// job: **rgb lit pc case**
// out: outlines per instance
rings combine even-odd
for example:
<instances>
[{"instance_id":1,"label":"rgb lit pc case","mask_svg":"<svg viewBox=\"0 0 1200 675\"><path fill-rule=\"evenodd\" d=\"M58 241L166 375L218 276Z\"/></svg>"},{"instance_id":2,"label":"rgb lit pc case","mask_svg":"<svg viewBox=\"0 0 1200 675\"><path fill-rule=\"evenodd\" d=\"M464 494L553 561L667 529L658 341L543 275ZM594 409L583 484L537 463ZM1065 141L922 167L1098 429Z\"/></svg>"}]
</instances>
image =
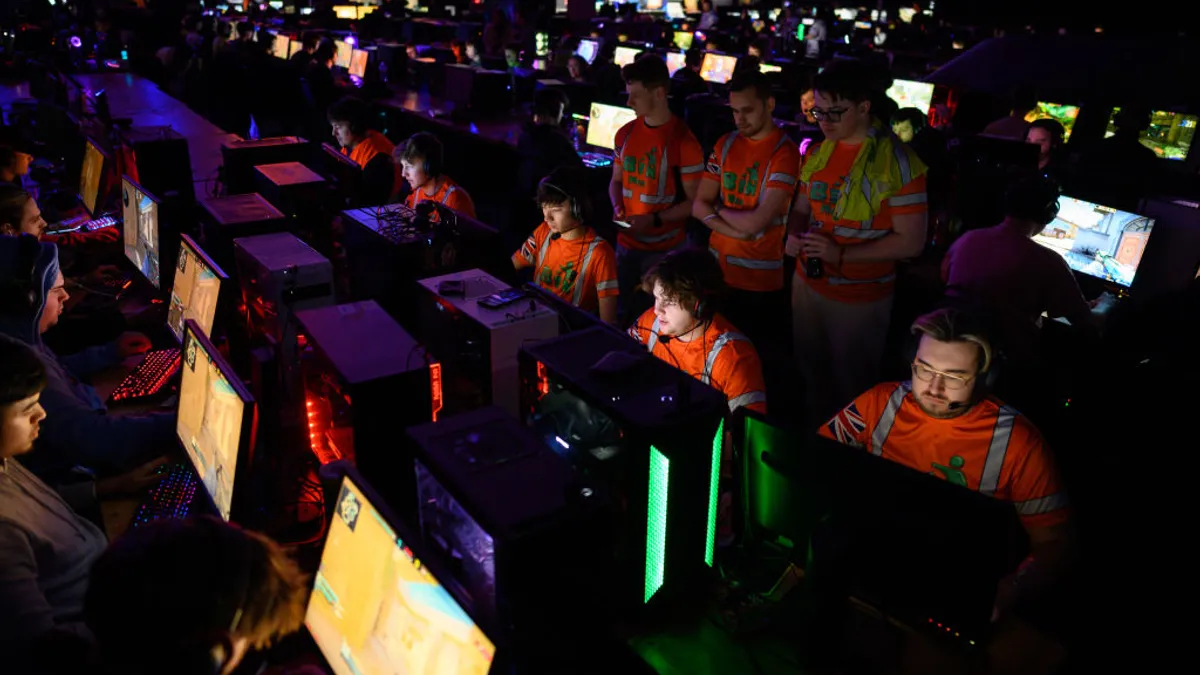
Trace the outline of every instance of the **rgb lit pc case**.
<instances>
[{"instance_id":1,"label":"rgb lit pc case","mask_svg":"<svg viewBox=\"0 0 1200 675\"><path fill-rule=\"evenodd\" d=\"M554 661L578 638L600 629L583 623L602 619L595 609L603 598L591 581L612 572L602 561L606 537L600 529L602 494L585 483L573 467L544 444L538 436L498 407L490 406L407 430L413 442L419 522L424 543L443 552L456 581L466 590L467 608L498 642L523 644L522 654Z\"/></svg>"},{"instance_id":2,"label":"rgb lit pc case","mask_svg":"<svg viewBox=\"0 0 1200 675\"><path fill-rule=\"evenodd\" d=\"M632 340L597 327L521 348L522 416L548 446L565 457L590 480L611 491L616 532L616 584L611 596L623 609L652 602L668 587L678 589L712 565L715 545L717 501L726 402L719 392L652 356Z\"/></svg>"},{"instance_id":3,"label":"rgb lit pc case","mask_svg":"<svg viewBox=\"0 0 1200 675\"><path fill-rule=\"evenodd\" d=\"M311 449L321 464L343 459L352 461L367 478L373 480L402 516L409 515L414 486L412 460L402 441L404 428L436 420L442 401L440 365L431 360L424 349L372 300L297 312L297 339Z\"/></svg>"},{"instance_id":4,"label":"rgb lit pc case","mask_svg":"<svg viewBox=\"0 0 1200 675\"><path fill-rule=\"evenodd\" d=\"M446 414L454 414L491 404L497 405L513 416L518 416L519 396L517 353L521 345L558 336L558 315L532 298L492 310L479 304L481 298L510 288L507 284L477 269L473 270L420 280L417 285L420 300L418 320L419 336L442 365Z\"/></svg>"}]
</instances>

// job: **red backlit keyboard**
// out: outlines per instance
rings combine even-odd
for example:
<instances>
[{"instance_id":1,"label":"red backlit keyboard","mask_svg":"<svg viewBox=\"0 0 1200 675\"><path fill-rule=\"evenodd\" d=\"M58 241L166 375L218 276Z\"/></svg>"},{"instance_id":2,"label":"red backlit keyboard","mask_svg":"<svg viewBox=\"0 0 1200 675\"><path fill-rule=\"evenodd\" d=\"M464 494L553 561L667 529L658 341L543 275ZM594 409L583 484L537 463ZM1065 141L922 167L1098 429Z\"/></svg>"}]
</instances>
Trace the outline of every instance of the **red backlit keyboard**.
<instances>
[{"instance_id":1,"label":"red backlit keyboard","mask_svg":"<svg viewBox=\"0 0 1200 675\"><path fill-rule=\"evenodd\" d=\"M173 518L185 518L188 514L199 483L190 467L183 464L164 464L157 469L157 473L163 476L162 480L151 489L133 516L131 527L137 527L160 519Z\"/></svg>"},{"instance_id":2,"label":"red backlit keyboard","mask_svg":"<svg viewBox=\"0 0 1200 675\"><path fill-rule=\"evenodd\" d=\"M134 368L110 395L110 402L127 401L149 397L159 393L169 380L179 369L181 362L181 354L179 348L169 348L147 352L142 362Z\"/></svg>"}]
</instances>

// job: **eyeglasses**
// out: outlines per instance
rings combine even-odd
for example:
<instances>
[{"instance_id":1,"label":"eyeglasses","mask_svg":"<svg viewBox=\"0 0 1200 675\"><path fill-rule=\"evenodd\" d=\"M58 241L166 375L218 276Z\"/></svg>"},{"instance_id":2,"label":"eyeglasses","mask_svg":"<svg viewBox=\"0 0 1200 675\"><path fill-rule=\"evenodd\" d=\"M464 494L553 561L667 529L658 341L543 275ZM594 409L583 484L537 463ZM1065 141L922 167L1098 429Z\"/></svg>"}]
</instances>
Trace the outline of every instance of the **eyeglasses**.
<instances>
[{"instance_id":1,"label":"eyeglasses","mask_svg":"<svg viewBox=\"0 0 1200 675\"><path fill-rule=\"evenodd\" d=\"M816 107L812 107L810 111L813 117L819 121L826 121L832 123L836 123L840 121L843 114L849 111L849 108L834 108L826 110Z\"/></svg>"},{"instance_id":2,"label":"eyeglasses","mask_svg":"<svg viewBox=\"0 0 1200 675\"><path fill-rule=\"evenodd\" d=\"M914 377L923 382L932 382L935 377L941 377L944 386L948 390L960 390L966 388L975 376L966 377L937 370L918 362L913 362L911 366Z\"/></svg>"}]
</instances>

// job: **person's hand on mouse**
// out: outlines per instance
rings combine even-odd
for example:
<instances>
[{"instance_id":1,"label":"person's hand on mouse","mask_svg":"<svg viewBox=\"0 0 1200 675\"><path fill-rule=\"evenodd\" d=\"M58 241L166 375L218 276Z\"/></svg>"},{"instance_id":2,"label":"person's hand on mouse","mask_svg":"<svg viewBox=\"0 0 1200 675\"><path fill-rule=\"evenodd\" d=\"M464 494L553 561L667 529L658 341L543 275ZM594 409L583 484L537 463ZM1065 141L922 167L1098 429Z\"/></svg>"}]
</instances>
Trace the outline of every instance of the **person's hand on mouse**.
<instances>
[{"instance_id":1,"label":"person's hand on mouse","mask_svg":"<svg viewBox=\"0 0 1200 675\"><path fill-rule=\"evenodd\" d=\"M160 457L128 472L119 475L97 480L95 487L97 498L109 498L139 495L160 482L165 474L159 469L167 463L167 457Z\"/></svg>"}]
</instances>

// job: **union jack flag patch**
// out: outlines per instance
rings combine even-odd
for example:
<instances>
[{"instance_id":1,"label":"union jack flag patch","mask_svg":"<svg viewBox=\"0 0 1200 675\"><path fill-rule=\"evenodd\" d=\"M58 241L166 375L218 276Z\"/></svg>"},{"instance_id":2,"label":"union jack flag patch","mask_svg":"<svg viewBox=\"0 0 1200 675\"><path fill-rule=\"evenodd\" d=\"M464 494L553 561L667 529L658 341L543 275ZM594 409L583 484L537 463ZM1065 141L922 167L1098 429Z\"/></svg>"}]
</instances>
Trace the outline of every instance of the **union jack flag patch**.
<instances>
[{"instance_id":1,"label":"union jack flag patch","mask_svg":"<svg viewBox=\"0 0 1200 675\"><path fill-rule=\"evenodd\" d=\"M855 403L851 403L836 415L827 425L830 432L838 442L857 447L864 447L858 440L858 435L866 431L866 425L863 417L857 408Z\"/></svg>"}]
</instances>

